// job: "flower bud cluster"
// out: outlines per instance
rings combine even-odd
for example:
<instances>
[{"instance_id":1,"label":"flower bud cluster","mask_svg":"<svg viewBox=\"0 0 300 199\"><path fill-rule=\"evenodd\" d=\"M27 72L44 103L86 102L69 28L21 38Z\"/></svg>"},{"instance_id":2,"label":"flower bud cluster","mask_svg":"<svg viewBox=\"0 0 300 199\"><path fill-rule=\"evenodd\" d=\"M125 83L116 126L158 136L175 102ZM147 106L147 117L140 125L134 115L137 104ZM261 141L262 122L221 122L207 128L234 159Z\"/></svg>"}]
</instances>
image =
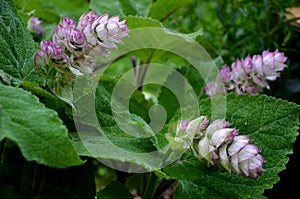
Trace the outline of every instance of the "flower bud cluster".
<instances>
[{"instance_id":1,"label":"flower bud cluster","mask_svg":"<svg viewBox=\"0 0 300 199\"><path fill-rule=\"evenodd\" d=\"M115 43L120 43L122 38L128 35L128 28L125 23L125 20L119 21L119 16L114 16L109 18L107 14L100 16L91 11L90 11L83 14L79 19L76 25L75 20L65 17L55 28L53 32L51 41L41 41L39 50L35 53L34 60L35 66L38 72L42 75L47 75L46 78L55 79L58 73L70 73L66 76L73 77L88 73L92 73L96 63L95 55L105 57L110 53L109 49L117 47Z\"/></svg>"},{"instance_id":2,"label":"flower bud cluster","mask_svg":"<svg viewBox=\"0 0 300 199\"><path fill-rule=\"evenodd\" d=\"M27 28L29 31L30 32L34 34L38 37L41 37L43 33L43 28L41 26L42 21L38 18L34 16L33 16L28 20L27 24Z\"/></svg>"},{"instance_id":3,"label":"flower bud cluster","mask_svg":"<svg viewBox=\"0 0 300 199\"><path fill-rule=\"evenodd\" d=\"M283 53L276 50L273 53L267 50L260 54L250 57L250 55L243 59L238 59L233 63L231 65L231 69L228 65L224 65L220 71L219 74L224 84L226 90L230 91L234 90L237 94L248 93L253 95L262 92L264 88L269 89L268 80L273 81L280 76L280 71L284 70L288 65L284 64L287 58ZM206 86L206 94L210 96L222 91L216 82L209 82Z\"/></svg>"},{"instance_id":4,"label":"flower bud cluster","mask_svg":"<svg viewBox=\"0 0 300 199\"><path fill-rule=\"evenodd\" d=\"M207 161L209 166L213 166L218 168L222 171L233 173L249 178L256 179L265 171L262 167L264 162L265 162L263 158L260 154L259 148L255 145L250 143L249 137L245 135L239 135L239 130L230 127L229 123L224 119L219 119L214 121L208 126L209 121L207 117L202 116L192 121L181 122L177 125L176 134L173 140L169 133L166 136L171 148L177 151L192 148L195 156L199 159Z\"/></svg>"}]
</instances>

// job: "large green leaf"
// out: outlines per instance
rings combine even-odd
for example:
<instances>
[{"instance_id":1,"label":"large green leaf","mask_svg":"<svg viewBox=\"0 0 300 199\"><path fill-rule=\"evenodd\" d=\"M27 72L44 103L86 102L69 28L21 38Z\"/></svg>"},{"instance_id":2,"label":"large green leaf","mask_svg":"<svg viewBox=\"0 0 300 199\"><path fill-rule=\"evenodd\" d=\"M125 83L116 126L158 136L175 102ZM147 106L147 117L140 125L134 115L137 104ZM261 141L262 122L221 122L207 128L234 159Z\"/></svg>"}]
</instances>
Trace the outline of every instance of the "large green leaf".
<instances>
[{"instance_id":1,"label":"large green leaf","mask_svg":"<svg viewBox=\"0 0 300 199\"><path fill-rule=\"evenodd\" d=\"M279 181L278 173L284 169L288 159L287 155L292 153L293 144L298 134L299 116L300 110L299 105L264 95L259 96L241 95L231 94L227 96L227 105L226 120L230 122L231 126L240 130L240 135L244 134L249 136L252 144L257 145L261 150L261 154L267 162L262 166L266 171L256 180L251 179L229 173L220 172L212 168L208 168L205 163L195 160L185 160L179 163L174 164L167 167L163 170L169 177L181 180L175 194L177 199L183 197L192 198L249 198L261 195L265 189L270 189L273 185ZM201 114L210 116L211 112L211 106L209 98L200 102L200 110Z\"/></svg>"},{"instance_id":2,"label":"large green leaf","mask_svg":"<svg viewBox=\"0 0 300 199\"><path fill-rule=\"evenodd\" d=\"M129 112L130 108L128 106L128 111L120 112L118 119L119 122L116 122L116 113L119 113L111 106L112 100L112 95L118 79L111 78L106 76L101 76L100 80L95 93L95 99L93 99L93 93L89 94L82 94L80 99L76 94L75 97L76 101L75 105L76 111L75 120L79 131L77 135L72 133L73 141L80 155L92 157L101 158L105 161L113 160L125 162L132 164L141 166L149 170L155 170L159 169L162 163L161 157L156 153L156 149L150 140L153 132L147 123L139 116ZM134 104L138 101L128 99L129 92L126 96L120 95L129 101ZM79 81L78 88L80 90L81 86L87 84Z\"/></svg>"},{"instance_id":3,"label":"large green leaf","mask_svg":"<svg viewBox=\"0 0 300 199\"><path fill-rule=\"evenodd\" d=\"M50 109L46 108L43 104L39 102L37 97L22 89L3 85L0 84L0 106L1 108L0 139L8 138L16 142L25 158L29 161L33 160L39 163L52 167L63 168L75 165L79 165L84 162L79 157L72 143L68 137L66 128L58 117L56 112Z\"/></svg>"},{"instance_id":4,"label":"large green leaf","mask_svg":"<svg viewBox=\"0 0 300 199\"><path fill-rule=\"evenodd\" d=\"M177 10L186 5L194 1L192 0L171 0L173 1L167 0L158 0L154 3L153 3L150 9L148 16L159 20L162 21L163 21L173 13Z\"/></svg>"},{"instance_id":5,"label":"large green leaf","mask_svg":"<svg viewBox=\"0 0 300 199\"><path fill-rule=\"evenodd\" d=\"M1 15L0 20L0 68L5 72L15 78L20 80L37 81L41 79L37 74L33 66L33 55L36 50L33 39L24 26L22 21L16 13L12 1L0 0L0 11Z\"/></svg>"}]
</instances>

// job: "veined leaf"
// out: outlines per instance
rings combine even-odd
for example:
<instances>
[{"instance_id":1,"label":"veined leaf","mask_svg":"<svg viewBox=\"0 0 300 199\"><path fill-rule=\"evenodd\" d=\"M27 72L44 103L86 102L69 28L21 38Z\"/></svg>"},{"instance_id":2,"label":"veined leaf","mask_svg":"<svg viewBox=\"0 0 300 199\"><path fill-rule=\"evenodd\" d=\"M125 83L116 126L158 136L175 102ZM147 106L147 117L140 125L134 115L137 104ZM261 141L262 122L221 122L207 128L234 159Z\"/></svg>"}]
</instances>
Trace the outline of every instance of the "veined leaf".
<instances>
[{"instance_id":1,"label":"veined leaf","mask_svg":"<svg viewBox=\"0 0 300 199\"><path fill-rule=\"evenodd\" d=\"M9 86L0 85L0 105L1 109L0 122L0 139L8 138L16 142L25 158L29 161L34 161L52 167L63 168L75 165L79 165L84 162L79 157L74 147L67 134L67 128L63 125L61 120L58 117L56 112L47 108L43 104L39 102L37 97L22 89Z\"/></svg>"},{"instance_id":2,"label":"veined leaf","mask_svg":"<svg viewBox=\"0 0 300 199\"><path fill-rule=\"evenodd\" d=\"M0 56L0 68L6 73L17 79L21 80L34 81L41 81L41 78L37 74L33 66L33 55L36 50L33 39L24 26L22 21L16 13L12 1L0 0L0 11L1 15L0 20L0 49L1 47Z\"/></svg>"}]
</instances>

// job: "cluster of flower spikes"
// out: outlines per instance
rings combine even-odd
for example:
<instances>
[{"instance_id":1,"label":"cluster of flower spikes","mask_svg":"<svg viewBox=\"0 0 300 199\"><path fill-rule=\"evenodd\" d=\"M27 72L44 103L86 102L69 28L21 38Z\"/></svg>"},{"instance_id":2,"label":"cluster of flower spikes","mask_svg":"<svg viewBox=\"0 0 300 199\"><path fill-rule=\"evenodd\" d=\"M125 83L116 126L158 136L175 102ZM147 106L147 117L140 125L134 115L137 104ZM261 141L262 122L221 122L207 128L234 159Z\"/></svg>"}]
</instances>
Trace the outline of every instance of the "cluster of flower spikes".
<instances>
[{"instance_id":1,"label":"cluster of flower spikes","mask_svg":"<svg viewBox=\"0 0 300 199\"><path fill-rule=\"evenodd\" d=\"M218 119L214 121L209 125L209 120L206 116L202 116L190 121L180 121L177 127L176 135L172 140L168 134L167 139L170 144L172 149L178 150L179 147L186 149L192 147L194 154L198 159L207 161L209 166L213 166L220 169L220 170L241 175L248 178L257 179L265 170L262 168L264 161L263 157L259 154L260 150L256 145L250 143L249 137L245 135L239 135L239 131L234 128L230 128L229 122L224 119Z\"/></svg>"},{"instance_id":2,"label":"cluster of flower spikes","mask_svg":"<svg viewBox=\"0 0 300 199\"><path fill-rule=\"evenodd\" d=\"M115 43L120 43L122 38L128 36L128 28L125 23L126 20L120 21L118 16L109 17L107 13L100 16L91 11L90 11L83 14L79 19L77 25L74 20L66 17L62 19L61 23L57 25L52 34L52 40L48 41L41 41L39 50L35 53L34 58L35 67L40 75L46 77L48 82L50 81L62 84L67 83L74 79L78 75L92 73L97 63L96 57L107 57L110 53L109 49L117 47Z\"/></svg>"},{"instance_id":3,"label":"cluster of flower spikes","mask_svg":"<svg viewBox=\"0 0 300 199\"><path fill-rule=\"evenodd\" d=\"M253 95L262 92L264 88L269 89L268 80L273 81L280 76L279 72L283 70L288 65L284 64L287 58L283 53L276 50L273 53L267 50L260 54L250 57L250 55L243 59L238 59L233 63L231 65L231 71L229 65L224 65L221 69L219 73L226 90L230 91L234 90L236 94L248 93ZM206 86L205 90L207 95L211 96L221 91L220 86L217 82L209 82Z\"/></svg>"}]
</instances>

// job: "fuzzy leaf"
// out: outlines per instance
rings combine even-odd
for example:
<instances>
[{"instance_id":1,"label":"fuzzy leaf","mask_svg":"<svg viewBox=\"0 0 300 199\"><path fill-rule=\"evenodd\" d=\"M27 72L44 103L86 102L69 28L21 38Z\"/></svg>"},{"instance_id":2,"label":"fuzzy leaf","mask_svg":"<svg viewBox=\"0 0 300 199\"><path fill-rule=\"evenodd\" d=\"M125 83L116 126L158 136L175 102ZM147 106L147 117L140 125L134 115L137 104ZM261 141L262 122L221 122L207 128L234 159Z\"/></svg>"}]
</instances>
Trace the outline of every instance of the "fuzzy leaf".
<instances>
[{"instance_id":1,"label":"fuzzy leaf","mask_svg":"<svg viewBox=\"0 0 300 199\"><path fill-rule=\"evenodd\" d=\"M0 84L0 106L1 108L0 139L8 138L16 142L25 158L29 161L35 161L50 167L65 168L70 166L83 164L83 162L79 157L72 143L68 137L66 128L58 117L56 112L45 107L44 104L40 103L37 98L30 93L22 89L3 85Z\"/></svg>"},{"instance_id":2,"label":"fuzzy leaf","mask_svg":"<svg viewBox=\"0 0 300 199\"><path fill-rule=\"evenodd\" d=\"M22 81L24 80L31 81L41 81L41 78L37 74L33 66L33 55L36 49L33 40L31 36L27 31L18 15L17 15L13 5L12 1L8 1L0 0L0 11L1 15L0 20L0 46L1 50L0 55L0 67L4 72L13 77Z\"/></svg>"}]
</instances>

